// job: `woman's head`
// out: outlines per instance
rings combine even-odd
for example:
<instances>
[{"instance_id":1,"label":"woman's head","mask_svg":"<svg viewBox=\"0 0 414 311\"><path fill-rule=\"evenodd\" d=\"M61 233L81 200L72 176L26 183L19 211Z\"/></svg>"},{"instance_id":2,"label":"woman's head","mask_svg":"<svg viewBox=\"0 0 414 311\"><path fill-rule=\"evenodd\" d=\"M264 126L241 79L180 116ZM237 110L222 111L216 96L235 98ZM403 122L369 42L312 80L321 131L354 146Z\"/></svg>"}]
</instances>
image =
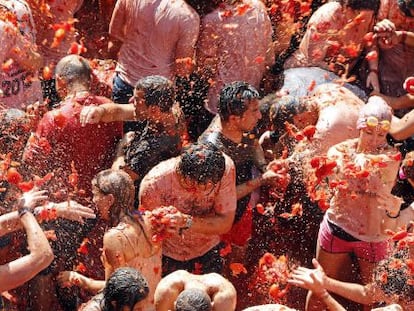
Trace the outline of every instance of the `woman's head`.
<instances>
[{"instance_id":1,"label":"woman's head","mask_svg":"<svg viewBox=\"0 0 414 311\"><path fill-rule=\"evenodd\" d=\"M378 96L371 96L366 104L361 108L356 126L360 131L360 142L363 146L363 149L374 150L386 143L386 136L389 131L392 117L392 110L382 98Z\"/></svg>"},{"instance_id":2,"label":"woman's head","mask_svg":"<svg viewBox=\"0 0 414 311\"><path fill-rule=\"evenodd\" d=\"M134 197L135 191L134 184L130 176L125 171L108 169L100 172L96 175L92 182L93 200L97 207L101 217L111 220L111 223L116 223L119 219L121 213L128 213L133 207Z\"/></svg>"}]
</instances>

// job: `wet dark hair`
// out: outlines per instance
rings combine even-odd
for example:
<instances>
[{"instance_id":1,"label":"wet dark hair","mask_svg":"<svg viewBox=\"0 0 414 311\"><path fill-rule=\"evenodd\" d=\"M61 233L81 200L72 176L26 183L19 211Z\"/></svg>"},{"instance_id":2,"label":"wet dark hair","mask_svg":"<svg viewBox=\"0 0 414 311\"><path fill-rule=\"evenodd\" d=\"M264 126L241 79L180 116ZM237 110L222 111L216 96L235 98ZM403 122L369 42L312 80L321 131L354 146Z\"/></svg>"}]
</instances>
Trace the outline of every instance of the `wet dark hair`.
<instances>
[{"instance_id":1,"label":"wet dark hair","mask_svg":"<svg viewBox=\"0 0 414 311\"><path fill-rule=\"evenodd\" d=\"M336 0L342 4L355 10L371 10L375 12L375 15L378 11L380 6L380 0Z\"/></svg>"},{"instance_id":2,"label":"wet dark hair","mask_svg":"<svg viewBox=\"0 0 414 311\"><path fill-rule=\"evenodd\" d=\"M218 113L221 119L225 121L229 119L230 115L242 116L244 112L248 109L249 101L253 99L258 99L260 96L257 90L252 86L246 82L238 81L224 86L220 93L220 96L218 106Z\"/></svg>"},{"instance_id":3,"label":"wet dark hair","mask_svg":"<svg viewBox=\"0 0 414 311\"><path fill-rule=\"evenodd\" d=\"M277 129L283 129L285 121L293 124L293 118L297 115L310 110L311 106L309 105L308 101L303 98L298 98L300 97L286 95L286 96L275 98L270 108L269 112L269 116L271 124Z\"/></svg>"},{"instance_id":4,"label":"wet dark hair","mask_svg":"<svg viewBox=\"0 0 414 311\"><path fill-rule=\"evenodd\" d=\"M125 306L130 307L132 311L135 304L141 301L147 297L149 293L149 287L146 280L139 271L133 268L128 267L117 269L109 278L106 283L103 293L104 297L102 311L110 311L121 310Z\"/></svg>"},{"instance_id":5,"label":"wet dark hair","mask_svg":"<svg viewBox=\"0 0 414 311\"><path fill-rule=\"evenodd\" d=\"M121 212L124 212L125 214L129 214L133 208L134 199L135 195L135 189L133 181L129 175L125 171L119 170L108 169L100 172L96 175L92 181L92 185L95 186L105 195L112 194L114 198L114 203L111 207L111 221L112 225L118 224Z\"/></svg>"},{"instance_id":6,"label":"wet dark hair","mask_svg":"<svg viewBox=\"0 0 414 311\"><path fill-rule=\"evenodd\" d=\"M410 9L414 9L414 0L397 0L398 5L400 9L404 14L406 16L410 17L414 17L411 13L410 10Z\"/></svg>"},{"instance_id":7,"label":"wet dark hair","mask_svg":"<svg viewBox=\"0 0 414 311\"><path fill-rule=\"evenodd\" d=\"M90 66L88 60L78 55L67 55L60 60L56 66L55 72L57 76L63 79L66 83L71 84L75 82L79 82L83 84L89 84L91 80L92 75L92 71Z\"/></svg>"},{"instance_id":8,"label":"wet dark hair","mask_svg":"<svg viewBox=\"0 0 414 311\"><path fill-rule=\"evenodd\" d=\"M135 91L144 91L144 98L146 106L158 106L162 112L168 112L174 104L175 100L175 95L173 83L168 79L162 76L155 75L142 78L136 83L135 87Z\"/></svg>"},{"instance_id":9,"label":"wet dark hair","mask_svg":"<svg viewBox=\"0 0 414 311\"><path fill-rule=\"evenodd\" d=\"M225 167L225 159L222 153L215 147L211 144L207 143L208 144L195 143L186 148L180 157L178 165L178 170L180 174L193 180L198 182L200 184L205 184L210 181L215 184L219 182L224 175Z\"/></svg>"},{"instance_id":10,"label":"wet dark hair","mask_svg":"<svg viewBox=\"0 0 414 311\"><path fill-rule=\"evenodd\" d=\"M184 1L188 4L202 17L210 13L216 9L217 7L218 9L219 4L223 2L222 0L186 0Z\"/></svg>"},{"instance_id":11,"label":"wet dark hair","mask_svg":"<svg viewBox=\"0 0 414 311\"><path fill-rule=\"evenodd\" d=\"M208 294L204 291L196 288L191 288L193 289L188 289L181 292L178 296L175 303L175 311L211 311L212 309L211 300Z\"/></svg>"},{"instance_id":12,"label":"wet dark hair","mask_svg":"<svg viewBox=\"0 0 414 311\"><path fill-rule=\"evenodd\" d=\"M413 280L412 272L407 264L407 260L410 260L408 254L408 250L404 249L396 252L393 256L383 260L378 264L374 273L374 281L379 288L387 295L391 296L396 295L402 300L406 302L413 301L414 299L414 286L407 283L410 279Z\"/></svg>"}]
</instances>

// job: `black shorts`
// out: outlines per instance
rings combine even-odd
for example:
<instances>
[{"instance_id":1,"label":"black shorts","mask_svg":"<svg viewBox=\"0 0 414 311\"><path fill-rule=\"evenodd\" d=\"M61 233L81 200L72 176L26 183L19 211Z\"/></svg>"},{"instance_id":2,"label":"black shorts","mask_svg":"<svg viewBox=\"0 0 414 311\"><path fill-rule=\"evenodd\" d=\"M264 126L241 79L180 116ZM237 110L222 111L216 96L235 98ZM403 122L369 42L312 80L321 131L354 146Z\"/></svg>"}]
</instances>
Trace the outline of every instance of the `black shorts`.
<instances>
[{"instance_id":1,"label":"black shorts","mask_svg":"<svg viewBox=\"0 0 414 311\"><path fill-rule=\"evenodd\" d=\"M220 254L220 250L224 247L224 243L220 242L219 244L214 247L209 251L203 255L192 259L187 261L178 261L169 257L165 256L162 257L162 261L163 269L162 273L164 277L165 276L175 271L180 270L185 270L191 273L198 274L217 273L221 274L223 269L224 261Z\"/></svg>"}]
</instances>

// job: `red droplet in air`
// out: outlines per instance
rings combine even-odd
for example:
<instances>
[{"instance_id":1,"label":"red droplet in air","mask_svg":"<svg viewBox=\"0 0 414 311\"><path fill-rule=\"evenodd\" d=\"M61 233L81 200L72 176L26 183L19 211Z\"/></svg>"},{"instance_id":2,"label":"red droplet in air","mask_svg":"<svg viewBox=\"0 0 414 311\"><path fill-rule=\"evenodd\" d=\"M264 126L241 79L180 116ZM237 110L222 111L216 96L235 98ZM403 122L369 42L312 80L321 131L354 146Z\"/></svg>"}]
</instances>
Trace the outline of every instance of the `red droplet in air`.
<instances>
[{"instance_id":1,"label":"red droplet in air","mask_svg":"<svg viewBox=\"0 0 414 311\"><path fill-rule=\"evenodd\" d=\"M316 81L314 80L313 79L307 89L309 91L307 92L312 92L314 89L316 85Z\"/></svg>"},{"instance_id":2,"label":"red droplet in air","mask_svg":"<svg viewBox=\"0 0 414 311\"><path fill-rule=\"evenodd\" d=\"M398 232L393 235L392 238L393 241L398 241L403 239L408 236L408 232L406 230L402 230Z\"/></svg>"},{"instance_id":3,"label":"red droplet in air","mask_svg":"<svg viewBox=\"0 0 414 311\"><path fill-rule=\"evenodd\" d=\"M53 114L54 122L56 126L60 129L64 128L67 122L67 118L64 116L60 110L56 110Z\"/></svg>"},{"instance_id":4,"label":"red droplet in air","mask_svg":"<svg viewBox=\"0 0 414 311\"><path fill-rule=\"evenodd\" d=\"M272 284L269 289L269 293L270 297L271 297L276 300L280 299L279 298L279 294L280 290L278 285L276 284Z\"/></svg>"},{"instance_id":5,"label":"red droplet in air","mask_svg":"<svg viewBox=\"0 0 414 311\"><path fill-rule=\"evenodd\" d=\"M237 15L244 15L250 7L250 5L248 4L241 4L237 6Z\"/></svg>"},{"instance_id":6,"label":"red droplet in air","mask_svg":"<svg viewBox=\"0 0 414 311\"><path fill-rule=\"evenodd\" d=\"M260 64L264 62L265 58L264 56L257 56L254 61L255 63Z\"/></svg>"},{"instance_id":7,"label":"red droplet in air","mask_svg":"<svg viewBox=\"0 0 414 311\"><path fill-rule=\"evenodd\" d=\"M313 125L309 125L305 127L302 131L302 132L304 135L308 140L312 140L313 137L316 131L316 127Z\"/></svg>"},{"instance_id":8,"label":"red droplet in air","mask_svg":"<svg viewBox=\"0 0 414 311\"><path fill-rule=\"evenodd\" d=\"M264 204L259 203L256 205L256 209L259 214L264 215L265 213L265 209L263 205Z\"/></svg>"},{"instance_id":9,"label":"red droplet in air","mask_svg":"<svg viewBox=\"0 0 414 311\"><path fill-rule=\"evenodd\" d=\"M225 247L221 249L220 250L220 255L221 257L225 257L226 256L232 252L232 248L230 243L227 243Z\"/></svg>"},{"instance_id":10,"label":"red droplet in air","mask_svg":"<svg viewBox=\"0 0 414 311\"><path fill-rule=\"evenodd\" d=\"M78 253L81 254L88 255L89 251L88 248L89 240L88 238L84 238L81 244L77 250Z\"/></svg>"},{"instance_id":11,"label":"red droplet in air","mask_svg":"<svg viewBox=\"0 0 414 311\"><path fill-rule=\"evenodd\" d=\"M21 182L22 182L22 177L20 173L18 172L16 168L12 167L10 167L7 171L6 178L9 183L17 185L18 184Z\"/></svg>"},{"instance_id":12,"label":"red droplet in air","mask_svg":"<svg viewBox=\"0 0 414 311\"><path fill-rule=\"evenodd\" d=\"M243 264L241 263L231 263L230 266L229 266L233 276L237 276L242 273L247 274L247 270Z\"/></svg>"},{"instance_id":13,"label":"red droplet in air","mask_svg":"<svg viewBox=\"0 0 414 311\"><path fill-rule=\"evenodd\" d=\"M34 185L34 182L32 181L27 181L25 182L21 182L17 184L18 187L21 191L26 192L27 192L33 189Z\"/></svg>"},{"instance_id":14,"label":"red droplet in air","mask_svg":"<svg viewBox=\"0 0 414 311\"><path fill-rule=\"evenodd\" d=\"M83 263L79 263L75 268L75 271L77 271L81 273L85 273L87 271L86 267Z\"/></svg>"}]
</instances>

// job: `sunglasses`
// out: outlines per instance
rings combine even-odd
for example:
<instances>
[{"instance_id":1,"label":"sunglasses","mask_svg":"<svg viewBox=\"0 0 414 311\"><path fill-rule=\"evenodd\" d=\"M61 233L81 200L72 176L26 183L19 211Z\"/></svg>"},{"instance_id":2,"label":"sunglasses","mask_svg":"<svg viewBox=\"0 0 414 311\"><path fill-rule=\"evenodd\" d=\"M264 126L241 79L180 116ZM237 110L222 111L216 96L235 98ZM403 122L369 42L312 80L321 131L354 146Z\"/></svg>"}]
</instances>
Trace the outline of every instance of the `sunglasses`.
<instances>
[{"instance_id":1,"label":"sunglasses","mask_svg":"<svg viewBox=\"0 0 414 311\"><path fill-rule=\"evenodd\" d=\"M388 132L390 130L391 124L389 120L385 120L379 121L379 119L378 118L374 116L371 116L365 119L366 126L372 128L376 128L379 126L383 131L387 131Z\"/></svg>"}]
</instances>

